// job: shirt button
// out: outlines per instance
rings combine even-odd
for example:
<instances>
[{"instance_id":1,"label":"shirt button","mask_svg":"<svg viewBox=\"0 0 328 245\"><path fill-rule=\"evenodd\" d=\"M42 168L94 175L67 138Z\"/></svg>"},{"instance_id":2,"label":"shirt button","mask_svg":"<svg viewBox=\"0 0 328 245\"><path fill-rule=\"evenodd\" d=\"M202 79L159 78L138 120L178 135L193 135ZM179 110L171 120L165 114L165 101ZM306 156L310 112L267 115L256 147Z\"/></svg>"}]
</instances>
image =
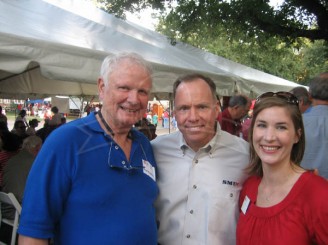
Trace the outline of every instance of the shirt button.
<instances>
[{"instance_id":1,"label":"shirt button","mask_svg":"<svg viewBox=\"0 0 328 245\"><path fill-rule=\"evenodd\" d=\"M125 165L127 163L124 161L122 161L122 164Z\"/></svg>"},{"instance_id":2,"label":"shirt button","mask_svg":"<svg viewBox=\"0 0 328 245\"><path fill-rule=\"evenodd\" d=\"M196 189L197 187L197 185L193 185L193 188Z\"/></svg>"},{"instance_id":3,"label":"shirt button","mask_svg":"<svg viewBox=\"0 0 328 245\"><path fill-rule=\"evenodd\" d=\"M230 197L233 197L233 193L230 193Z\"/></svg>"},{"instance_id":4,"label":"shirt button","mask_svg":"<svg viewBox=\"0 0 328 245\"><path fill-rule=\"evenodd\" d=\"M119 149L118 146L115 146L115 149L118 150Z\"/></svg>"},{"instance_id":5,"label":"shirt button","mask_svg":"<svg viewBox=\"0 0 328 245\"><path fill-rule=\"evenodd\" d=\"M187 236L186 234L186 238L190 238L191 237L189 233Z\"/></svg>"},{"instance_id":6,"label":"shirt button","mask_svg":"<svg viewBox=\"0 0 328 245\"><path fill-rule=\"evenodd\" d=\"M195 163L198 163L198 160L195 160Z\"/></svg>"},{"instance_id":7,"label":"shirt button","mask_svg":"<svg viewBox=\"0 0 328 245\"><path fill-rule=\"evenodd\" d=\"M190 210L190 214L193 214L194 211L192 210Z\"/></svg>"}]
</instances>

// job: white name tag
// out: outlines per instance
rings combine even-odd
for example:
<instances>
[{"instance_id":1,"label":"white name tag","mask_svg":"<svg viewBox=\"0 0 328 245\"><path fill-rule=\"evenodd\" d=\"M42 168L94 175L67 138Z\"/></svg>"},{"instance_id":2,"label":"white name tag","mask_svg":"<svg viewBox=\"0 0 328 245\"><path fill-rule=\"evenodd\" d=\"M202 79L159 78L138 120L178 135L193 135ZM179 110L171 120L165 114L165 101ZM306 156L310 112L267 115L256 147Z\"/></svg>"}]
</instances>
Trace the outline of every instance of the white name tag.
<instances>
[{"instance_id":1,"label":"white name tag","mask_svg":"<svg viewBox=\"0 0 328 245\"><path fill-rule=\"evenodd\" d=\"M245 195L245 198L242 205L241 210L243 213L244 214L246 214L248 208L250 204L250 200L247 195L246 197Z\"/></svg>"},{"instance_id":2,"label":"white name tag","mask_svg":"<svg viewBox=\"0 0 328 245\"><path fill-rule=\"evenodd\" d=\"M142 160L143 164L143 170L144 174L148 175L150 177L155 181L156 181L156 177L155 168L146 160Z\"/></svg>"}]
</instances>

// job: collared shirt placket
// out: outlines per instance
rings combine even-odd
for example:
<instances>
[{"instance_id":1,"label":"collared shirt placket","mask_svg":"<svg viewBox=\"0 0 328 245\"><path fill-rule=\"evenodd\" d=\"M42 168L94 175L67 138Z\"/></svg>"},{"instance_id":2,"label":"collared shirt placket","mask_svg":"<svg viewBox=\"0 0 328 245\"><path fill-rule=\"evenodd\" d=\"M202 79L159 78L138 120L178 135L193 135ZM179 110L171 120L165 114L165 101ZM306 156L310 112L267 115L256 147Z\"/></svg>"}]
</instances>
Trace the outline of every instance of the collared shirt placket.
<instances>
[{"instance_id":1,"label":"collared shirt placket","mask_svg":"<svg viewBox=\"0 0 328 245\"><path fill-rule=\"evenodd\" d=\"M199 234L199 226L204 225L199 223L203 220L198 216L202 215L202 210L204 210L204 201L201 196L202 195L200 183L201 183L200 178L202 178L201 174L199 174L203 172L198 168L202 167L200 165L203 160L199 160L200 156L204 150L200 149L196 154L189 149L187 151L186 157L189 157L191 161L190 171L189 171L187 203L185 211L185 226L183 239L182 244L197 244L197 241L199 241L200 237L196 237L195 234Z\"/></svg>"}]
</instances>

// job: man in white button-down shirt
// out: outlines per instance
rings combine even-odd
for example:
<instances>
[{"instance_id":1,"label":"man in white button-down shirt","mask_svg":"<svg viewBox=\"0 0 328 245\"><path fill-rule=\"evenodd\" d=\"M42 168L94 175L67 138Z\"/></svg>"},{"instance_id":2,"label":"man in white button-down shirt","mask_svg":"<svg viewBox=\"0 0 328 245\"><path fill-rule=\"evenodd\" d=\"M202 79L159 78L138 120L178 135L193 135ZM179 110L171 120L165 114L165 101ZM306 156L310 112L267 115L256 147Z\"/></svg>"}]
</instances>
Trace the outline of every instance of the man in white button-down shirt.
<instances>
[{"instance_id":1,"label":"man in white button-down shirt","mask_svg":"<svg viewBox=\"0 0 328 245\"><path fill-rule=\"evenodd\" d=\"M242 139L221 130L216 120L219 112L219 106L216 96L216 86L210 78L197 74L191 74L178 79L175 83L173 88L174 102L174 114L178 124L179 131L174 133L157 137L152 143L158 166L158 183L160 192L156 205L159 228L159 238L158 242L162 245L173 245L177 244L200 245L205 244L212 245L226 245L235 244L235 236L238 213L238 197L243 183L247 177L244 170L248 163L249 157L248 143Z\"/></svg>"}]
</instances>

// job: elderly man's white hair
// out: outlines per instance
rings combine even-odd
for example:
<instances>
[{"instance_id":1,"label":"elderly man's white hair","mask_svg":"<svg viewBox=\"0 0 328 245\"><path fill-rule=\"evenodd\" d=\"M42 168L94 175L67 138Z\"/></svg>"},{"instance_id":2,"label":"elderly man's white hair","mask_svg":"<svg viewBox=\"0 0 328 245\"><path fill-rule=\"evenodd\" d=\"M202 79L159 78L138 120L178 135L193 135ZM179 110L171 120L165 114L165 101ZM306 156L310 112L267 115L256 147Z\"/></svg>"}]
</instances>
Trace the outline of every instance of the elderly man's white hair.
<instances>
[{"instance_id":1,"label":"elderly man's white hair","mask_svg":"<svg viewBox=\"0 0 328 245\"><path fill-rule=\"evenodd\" d=\"M143 57L136 53L120 53L118 54L113 56L111 55L106 57L103 62L101 67L100 74L103 79L105 83L105 85L108 85L108 82L109 76L117 67L120 63L120 62L124 60L128 60L133 63L137 64L144 68L146 72L148 72L151 77L152 73L152 69L151 66Z\"/></svg>"}]
</instances>

